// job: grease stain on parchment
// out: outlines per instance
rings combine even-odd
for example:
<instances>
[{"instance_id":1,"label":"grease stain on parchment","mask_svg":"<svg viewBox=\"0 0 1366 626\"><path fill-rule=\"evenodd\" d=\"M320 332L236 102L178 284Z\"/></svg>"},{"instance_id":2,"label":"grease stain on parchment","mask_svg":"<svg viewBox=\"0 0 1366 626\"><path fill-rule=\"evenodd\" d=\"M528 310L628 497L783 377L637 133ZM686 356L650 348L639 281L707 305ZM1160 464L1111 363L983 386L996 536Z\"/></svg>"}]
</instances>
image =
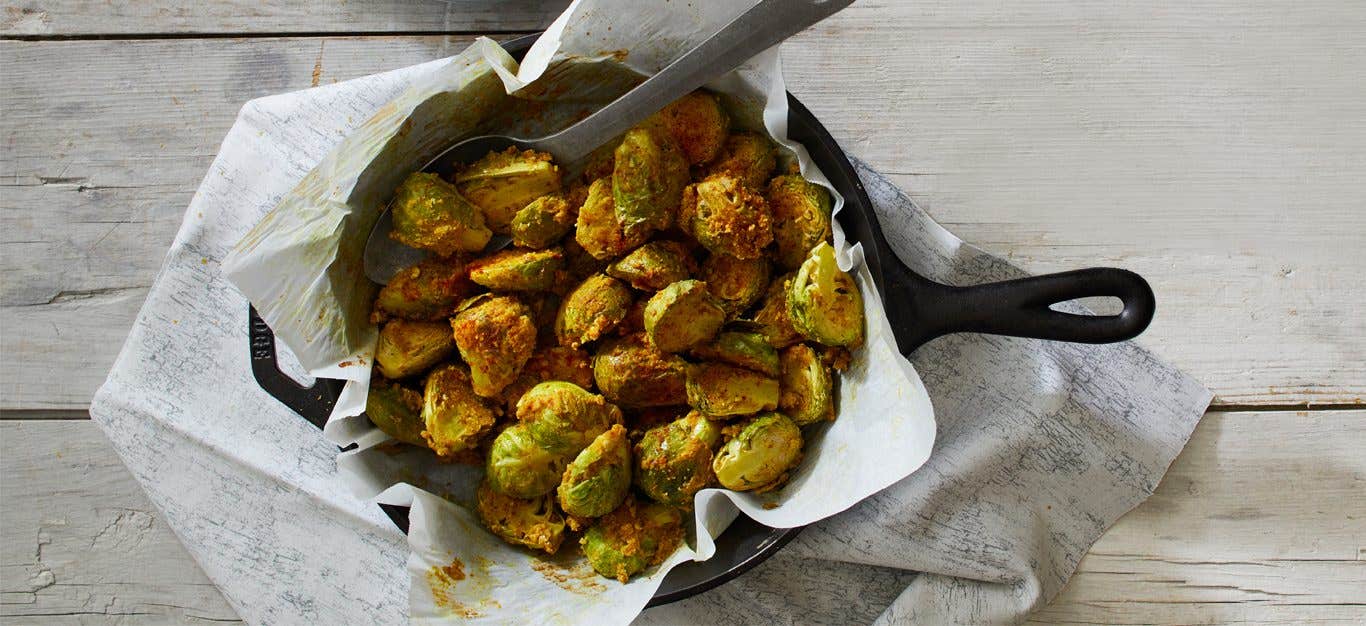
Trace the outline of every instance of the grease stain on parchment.
<instances>
[{"instance_id":1,"label":"grease stain on parchment","mask_svg":"<svg viewBox=\"0 0 1366 626\"><path fill-rule=\"evenodd\" d=\"M592 570L587 561L582 559L572 566L545 560L532 560L531 567L548 581L564 590L581 595L596 595L606 591L607 587L598 581L598 574Z\"/></svg>"},{"instance_id":2,"label":"grease stain on parchment","mask_svg":"<svg viewBox=\"0 0 1366 626\"><path fill-rule=\"evenodd\" d=\"M453 558L449 564L444 566L432 566L427 573L427 581L436 607L448 611L457 616L469 619L484 616L481 612L453 598L453 588L461 581L465 580L464 564L457 558Z\"/></svg>"}]
</instances>

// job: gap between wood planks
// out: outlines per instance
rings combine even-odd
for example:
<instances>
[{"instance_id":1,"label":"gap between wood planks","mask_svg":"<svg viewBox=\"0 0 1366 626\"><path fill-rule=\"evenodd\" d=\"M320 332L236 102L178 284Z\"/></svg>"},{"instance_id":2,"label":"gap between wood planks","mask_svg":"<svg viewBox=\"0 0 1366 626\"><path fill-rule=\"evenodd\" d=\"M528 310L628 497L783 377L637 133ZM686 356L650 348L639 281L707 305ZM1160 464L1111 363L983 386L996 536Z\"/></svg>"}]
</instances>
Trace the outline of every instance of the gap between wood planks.
<instances>
[{"instance_id":1,"label":"gap between wood planks","mask_svg":"<svg viewBox=\"0 0 1366 626\"><path fill-rule=\"evenodd\" d=\"M480 29L476 30L432 30L386 31L381 30L355 31L278 32L245 34L235 33L163 33L113 34L0 34L0 41L49 42L76 41L143 41L147 40L230 39L311 38L370 37L487 36L491 37L520 36L536 32L523 29L502 30Z\"/></svg>"}]
</instances>

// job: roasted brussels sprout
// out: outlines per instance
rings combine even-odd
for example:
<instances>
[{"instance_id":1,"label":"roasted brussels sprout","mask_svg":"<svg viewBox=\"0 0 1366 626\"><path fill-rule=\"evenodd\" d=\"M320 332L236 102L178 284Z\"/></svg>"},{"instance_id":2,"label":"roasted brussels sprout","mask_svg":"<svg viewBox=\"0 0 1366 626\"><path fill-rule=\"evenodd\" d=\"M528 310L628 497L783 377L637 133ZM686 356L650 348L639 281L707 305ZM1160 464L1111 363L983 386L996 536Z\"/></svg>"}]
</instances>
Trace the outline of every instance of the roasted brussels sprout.
<instances>
[{"instance_id":1,"label":"roasted brussels sprout","mask_svg":"<svg viewBox=\"0 0 1366 626\"><path fill-rule=\"evenodd\" d=\"M713 472L723 487L738 491L767 491L781 485L787 479L787 472L801 459L803 440L800 428L791 420L780 413L766 413L750 420L737 435L724 444L714 457Z\"/></svg>"},{"instance_id":2,"label":"roasted brussels sprout","mask_svg":"<svg viewBox=\"0 0 1366 626\"><path fill-rule=\"evenodd\" d=\"M482 523L493 533L509 543L524 546L553 554L557 552L565 535L565 519L555 508L552 497L547 495L531 499L521 499L501 494L486 482L477 489L477 510Z\"/></svg>"},{"instance_id":3,"label":"roasted brussels sprout","mask_svg":"<svg viewBox=\"0 0 1366 626\"><path fill-rule=\"evenodd\" d=\"M644 244L607 268L607 274L628 282L634 288L644 291L656 291L662 289L672 283L688 278L696 268L692 258L685 247L680 242L665 240L658 240Z\"/></svg>"},{"instance_id":4,"label":"roasted brussels sprout","mask_svg":"<svg viewBox=\"0 0 1366 626\"><path fill-rule=\"evenodd\" d=\"M558 488L558 500L562 509L568 514L579 517L600 517L617 508L628 494L631 482L631 448L624 426L617 424L595 438L569 465Z\"/></svg>"},{"instance_id":5,"label":"roasted brussels sprout","mask_svg":"<svg viewBox=\"0 0 1366 626\"><path fill-rule=\"evenodd\" d=\"M773 226L774 240L777 246L777 261L785 270L793 270L799 267L811 249L832 237L831 215L833 204L831 195L825 188L806 180L799 174L788 174L773 178L768 185L766 199L773 216Z\"/></svg>"},{"instance_id":6,"label":"roasted brussels sprout","mask_svg":"<svg viewBox=\"0 0 1366 626\"><path fill-rule=\"evenodd\" d=\"M674 553L682 541L684 534L681 515L677 509L654 503L639 503L629 496L617 509L599 519L582 537L581 544L585 556L594 570L605 577L614 578L625 584L632 576L651 566L661 563Z\"/></svg>"},{"instance_id":7,"label":"roasted brussels sprout","mask_svg":"<svg viewBox=\"0 0 1366 626\"><path fill-rule=\"evenodd\" d=\"M449 356L455 347L449 325L443 322L399 320L390 320L380 330L375 356L375 364L381 374L387 379L399 379L423 372Z\"/></svg>"},{"instance_id":8,"label":"roasted brussels sprout","mask_svg":"<svg viewBox=\"0 0 1366 626\"><path fill-rule=\"evenodd\" d=\"M503 398L509 415L516 415L516 404L525 393L540 383L548 381L563 381L572 383L586 390L592 390L594 386L592 367L592 357L584 350L559 346L553 346L539 349L527 362L517 380L504 389Z\"/></svg>"},{"instance_id":9,"label":"roasted brussels sprout","mask_svg":"<svg viewBox=\"0 0 1366 626\"><path fill-rule=\"evenodd\" d=\"M702 363L689 366L687 371L686 390L689 405L709 416L720 417L751 414L776 408L780 397L780 388L778 380L744 368L718 363Z\"/></svg>"},{"instance_id":10,"label":"roasted brussels sprout","mask_svg":"<svg viewBox=\"0 0 1366 626\"><path fill-rule=\"evenodd\" d=\"M701 165L713 160L720 152L727 138L730 120L717 97L705 91L696 91L675 101L656 114L655 119L678 144L690 165Z\"/></svg>"},{"instance_id":11,"label":"roasted brussels sprout","mask_svg":"<svg viewBox=\"0 0 1366 626\"><path fill-rule=\"evenodd\" d=\"M684 280L669 285L651 297L645 308L644 317L645 331L654 345L665 352L680 352L712 338L725 321L725 313L718 301L709 294L705 282L694 280Z\"/></svg>"},{"instance_id":12,"label":"roasted brussels sprout","mask_svg":"<svg viewBox=\"0 0 1366 626\"><path fill-rule=\"evenodd\" d=\"M787 304L787 285L791 283L794 273L789 273L774 279L766 291L759 308L755 311L752 321L757 323L769 344L780 349L799 342L802 338L793 327Z\"/></svg>"},{"instance_id":13,"label":"roasted brussels sprout","mask_svg":"<svg viewBox=\"0 0 1366 626\"><path fill-rule=\"evenodd\" d=\"M532 249L543 249L562 239L573 228L576 217L576 210L562 194L549 194L532 201L515 214L510 225L511 237L514 245Z\"/></svg>"},{"instance_id":14,"label":"roasted brussels sprout","mask_svg":"<svg viewBox=\"0 0 1366 626\"><path fill-rule=\"evenodd\" d=\"M495 421L495 414L489 402L474 393L468 371L461 365L444 365L434 370L428 375L425 383L421 416L426 428L421 435L427 444L438 456L449 457L459 452L475 448L480 438L489 431Z\"/></svg>"},{"instance_id":15,"label":"roasted brussels sprout","mask_svg":"<svg viewBox=\"0 0 1366 626\"><path fill-rule=\"evenodd\" d=\"M794 422L800 426L834 419L833 386L830 370L814 349L804 344L798 344L781 351L781 391L778 408Z\"/></svg>"},{"instance_id":16,"label":"roasted brussels sprout","mask_svg":"<svg viewBox=\"0 0 1366 626\"><path fill-rule=\"evenodd\" d=\"M729 136L716 160L707 167L708 175L727 174L739 179L744 185L753 190L761 190L773 172L777 163L775 147L767 137L753 132L738 132Z\"/></svg>"},{"instance_id":17,"label":"roasted brussels sprout","mask_svg":"<svg viewBox=\"0 0 1366 626\"><path fill-rule=\"evenodd\" d=\"M729 255L741 259L758 259L773 237L771 212L762 196L744 187L737 178L725 174L715 176L689 186L684 191L679 215L683 230L691 234L712 253Z\"/></svg>"},{"instance_id":18,"label":"roasted brussels sprout","mask_svg":"<svg viewBox=\"0 0 1366 626\"><path fill-rule=\"evenodd\" d=\"M492 236L479 209L459 194L454 187L434 174L419 172L410 175L397 189L392 209L393 229L390 234L393 239L408 246L432 251L444 257L457 252L474 252L482 250Z\"/></svg>"},{"instance_id":19,"label":"roasted brussels sprout","mask_svg":"<svg viewBox=\"0 0 1366 626\"><path fill-rule=\"evenodd\" d=\"M538 384L521 397L517 406L517 417L540 447L550 452L572 456L579 452L597 436L622 420L621 411L601 396L591 393L572 383L560 381L549 381Z\"/></svg>"},{"instance_id":20,"label":"roasted brussels sprout","mask_svg":"<svg viewBox=\"0 0 1366 626\"><path fill-rule=\"evenodd\" d=\"M537 332L531 316L532 311L513 296L479 296L477 301L458 313L450 322L454 337L462 357L469 367L475 393L486 398L496 398L503 388L516 379L522 368L535 349Z\"/></svg>"},{"instance_id":21,"label":"roasted brussels sprout","mask_svg":"<svg viewBox=\"0 0 1366 626\"><path fill-rule=\"evenodd\" d=\"M549 154L531 151L518 152L514 146L504 151L491 153L459 171L455 177L455 185L461 194L480 209L490 229L498 234L509 234L511 222L516 213L538 198L561 190L561 177L559 168L553 163Z\"/></svg>"},{"instance_id":22,"label":"roasted brussels sprout","mask_svg":"<svg viewBox=\"0 0 1366 626\"><path fill-rule=\"evenodd\" d=\"M712 254L703 264L700 274L701 279L707 283L709 292L719 299L728 316L733 317L743 312L756 303L763 294L770 280L771 264L765 257L744 260L722 254Z\"/></svg>"},{"instance_id":23,"label":"roasted brussels sprout","mask_svg":"<svg viewBox=\"0 0 1366 626\"><path fill-rule=\"evenodd\" d=\"M420 412L422 408L422 394L412 389L375 377L371 382L366 404L365 414L375 426L398 441L422 447L427 445L422 436L423 424Z\"/></svg>"},{"instance_id":24,"label":"roasted brussels sprout","mask_svg":"<svg viewBox=\"0 0 1366 626\"><path fill-rule=\"evenodd\" d=\"M578 347L596 340L610 330L625 317L631 305L633 298L629 287L621 281L602 274L596 274L589 277L565 297L559 309L555 322L555 332L561 346Z\"/></svg>"},{"instance_id":25,"label":"roasted brussels sprout","mask_svg":"<svg viewBox=\"0 0 1366 626\"><path fill-rule=\"evenodd\" d=\"M857 346L863 342L865 322L862 299L858 286L852 277L838 268L832 245L823 242L812 250L787 288L787 305L793 328L807 338L830 346Z\"/></svg>"},{"instance_id":26,"label":"roasted brussels sprout","mask_svg":"<svg viewBox=\"0 0 1366 626\"><path fill-rule=\"evenodd\" d=\"M564 261L563 252L557 249L543 250L506 249L470 263L469 277L473 282L493 290L502 291L539 291L551 288Z\"/></svg>"},{"instance_id":27,"label":"roasted brussels sprout","mask_svg":"<svg viewBox=\"0 0 1366 626\"><path fill-rule=\"evenodd\" d=\"M712 342L700 345L692 350L692 355L706 361L715 361L738 366L773 377L779 376L781 370L779 355L776 349L770 345L761 333L728 330L719 333Z\"/></svg>"},{"instance_id":28,"label":"roasted brussels sprout","mask_svg":"<svg viewBox=\"0 0 1366 626\"><path fill-rule=\"evenodd\" d=\"M542 447L531 434L529 424L517 423L506 428L494 439L485 468L488 485L497 492L518 498L534 498L551 492L559 484L564 470L573 455L551 452Z\"/></svg>"},{"instance_id":29,"label":"roasted brussels sprout","mask_svg":"<svg viewBox=\"0 0 1366 626\"><path fill-rule=\"evenodd\" d=\"M647 341L642 333L606 342L594 357L594 378L600 392L611 402L629 408L681 405L686 404L685 383L686 362L677 356L662 352Z\"/></svg>"},{"instance_id":30,"label":"roasted brussels sprout","mask_svg":"<svg viewBox=\"0 0 1366 626\"><path fill-rule=\"evenodd\" d=\"M579 212L576 223L575 239L593 258L604 261L614 259L648 240L650 232L644 229L634 229L627 231L617 215L612 190L612 180L605 178L594 181L589 187L588 194Z\"/></svg>"},{"instance_id":31,"label":"roasted brussels sprout","mask_svg":"<svg viewBox=\"0 0 1366 626\"><path fill-rule=\"evenodd\" d=\"M422 261L399 272L380 290L376 300L373 321L380 322L390 318L417 320L440 320L453 314L458 304L475 293L477 286L467 278L468 271L464 262L454 257L445 258L437 257Z\"/></svg>"},{"instance_id":32,"label":"roasted brussels sprout","mask_svg":"<svg viewBox=\"0 0 1366 626\"><path fill-rule=\"evenodd\" d=\"M636 462L635 481L641 491L657 502L687 509L692 509L694 495L713 481L711 464L713 452L721 436L720 427L701 413L694 411L671 423L648 430L635 447Z\"/></svg>"},{"instance_id":33,"label":"roasted brussels sprout","mask_svg":"<svg viewBox=\"0 0 1366 626\"><path fill-rule=\"evenodd\" d=\"M683 189L689 182L688 162L675 141L665 132L648 123L629 130L616 148L612 181L615 212L624 232L630 234L640 232L649 233L667 228L672 225Z\"/></svg>"}]
</instances>

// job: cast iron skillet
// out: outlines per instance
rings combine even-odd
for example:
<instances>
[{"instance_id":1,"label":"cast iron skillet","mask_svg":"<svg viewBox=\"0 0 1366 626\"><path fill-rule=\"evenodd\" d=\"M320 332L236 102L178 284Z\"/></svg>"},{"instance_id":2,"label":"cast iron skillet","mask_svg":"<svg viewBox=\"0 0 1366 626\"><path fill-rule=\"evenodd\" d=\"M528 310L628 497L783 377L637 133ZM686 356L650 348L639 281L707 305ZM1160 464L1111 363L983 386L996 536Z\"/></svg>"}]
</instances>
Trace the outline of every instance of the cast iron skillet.
<instances>
[{"instance_id":1,"label":"cast iron skillet","mask_svg":"<svg viewBox=\"0 0 1366 626\"><path fill-rule=\"evenodd\" d=\"M824 128L805 107L789 94L789 137L803 145L846 202L838 218L849 240L862 243L868 268L878 289L900 350L908 354L933 338L962 331L1085 343L1108 343L1129 340L1143 331L1154 316L1155 296L1144 279L1129 271L1110 268L1095 268L967 287L955 287L934 282L911 271L891 251L880 228L871 203L849 160ZM662 605L698 594L739 576L781 549L802 529L770 529L742 515L716 541L716 556L705 562L684 562L669 573L648 606ZM324 425L344 384L340 380L320 379L311 387L302 387L278 368L273 332L251 308L249 332L253 373L262 388L319 428ZM1049 305L1092 296L1114 296L1124 303L1121 313L1110 316L1083 316L1052 311ZM539 35L527 35L502 45L519 60ZM407 532L408 508L380 504L397 527Z\"/></svg>"}]
</instances>

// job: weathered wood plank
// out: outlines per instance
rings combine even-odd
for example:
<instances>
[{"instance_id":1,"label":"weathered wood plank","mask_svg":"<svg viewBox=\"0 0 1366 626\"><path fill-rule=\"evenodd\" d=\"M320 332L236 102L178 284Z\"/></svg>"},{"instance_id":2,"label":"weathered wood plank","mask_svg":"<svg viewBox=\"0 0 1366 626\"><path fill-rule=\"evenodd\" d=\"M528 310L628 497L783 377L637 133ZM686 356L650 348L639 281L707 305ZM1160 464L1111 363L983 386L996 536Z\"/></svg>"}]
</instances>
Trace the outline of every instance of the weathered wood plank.
<instances>
[{"instance_id":1,"label":"weathered wood plank","mask_svg":"<svg viewBox=\"0 0 1366 626\"><path fill-rule=\"evenodd\" d=\"M0 464L5 503L0 509L0 621L11 623L153 624L236 621L236 614L179 543L93 422L86 421L0 421L0 438L5 442Z\"/></svg>"},{"instance_id":2,"label":"weathered wood plank","mask_svg":"<svg viewBox=\"0 0 1366 626\"><path fill-rule=\"evenodd\" d=\"M1080 563L1078 573L1053 603L1032 617L1040 623L1162 624L1167 623L1359 623L1366 618L1366 559L1366 498L1366 458L1361 455L1361 442L1366 440L1366 411L1318 411L1310 412L1209 413L1154 495L1111 528Z\"/></svg>"},{"instance_id":3,"label":"weathered wood plank","mask_svg":"<svg viewBox=\"0 0 1366 626\"><path fill-rule=\"evenodd\" d=\"M1358 450L1366 432L1366 411L1210 413L1153 497L1115 525L1082 561L1078 574L1055 602L1034 616L1036 623L1359 623L1366 609L1366 596L1359 584L1366 572L1366 503L1358 496L1366 483L1366 464ZM0 617L75 612L87 623L111 623L127 617L98 618L108 604L123 613L152 613L145 621L232 618L231 612L161 522L92 422L70 421L0 422L8 451L0 460L6 496L35 506L3 508L4 563Z\"/></svg>"},{"instance_id":4,"label":"weathered wood plank","mask_svg":"<svg viewBox=\"0 0 1366 626\"><path fill-rule=\"evenodd\" d=\"M252 98L365 75L449 55L468 45L473 38L443 36L376 40L361 38L30 43L0 42L0 63L6 67L42 68L9 78L0 105L6 113L0 120L0 233L0 342L0 408L85 408L113 361L178 228L185 208L242 103ZM49 81L53 75L66 76L64 89L53 90Z\"/></svg>"},{"instance_id":5,"label":"weathered wood plank","mask_svg":"<svg viewBox=\"0 0 1366 626\"><path fill-rule=\"evenodd\" d=\"M547 25L569 2L565 0L370 0L366 2L287 0L217 0L211 3L186 3L173 0L148 0L116 6L96 0L27 0L7 3L0 21L0 35L82 36L89 35L343 33L385 33L502 31L536 29ZM1113 3L1102 0L1048 0L1007 3L965 3L943 0L906 3L895 0L860 0L833 20L858 24L876 19L906 30L979 28L1010 29L1075 28L1079 31L1163 29L1181 31L1221 28L1270 30L1341 25L1361 17L1351 2L1328 0L1283 3L1272 0L1203 0L1196 2Z\"/></svg>"},{"instance_id":6,"label":"weathered wood plank","mask_svg":"<svg viewBox=\"0 0 1366 626\"><path fill-rule=\"evenodd\" d=\"M569 4L568 0L388 0L312 2L293 0L219 0L211 2L142 1L113 4L96 0L31 1L7 3L0 18L0 35L31 36L195 34L346 33L522 31L544 28Z\"/></svg>"},{"instance_id":7,"label":"weathered wood plank","mask_svg":"<svg viewBox=\"0 0 1366 626\"><path fill-rule=\"evenodd\" d=\"M1366 63L1366 6L1353 3L1249 3L1213 1L1117 6L1097 2L981 5L864 2L798 38L784 52L790 84L854 154L891 173L956 233L1042 272L1109 263L1141 271L1155 284L1160 312L1144 342L1209 385L1223 404L1360 404L1366 395L1366 322L1355 304L1366 299L1365 213L1356 205L1366 186L1366 86L1351 70ZM11 67L46 69L14 75L2 97L0 198L5 243L0 244L0 320L5 363L0 369L0 407L80 408L104 376L189 198L241 102L253 96L309 86L316 67L323 82L427 60L459 48L468 39L433 37L232 40L0 42L0 61ZM69 382L55 390L44 384L60 373ZM63 90L51 89L49 75L66 76Z\"/></svg>"}]
</instances>

